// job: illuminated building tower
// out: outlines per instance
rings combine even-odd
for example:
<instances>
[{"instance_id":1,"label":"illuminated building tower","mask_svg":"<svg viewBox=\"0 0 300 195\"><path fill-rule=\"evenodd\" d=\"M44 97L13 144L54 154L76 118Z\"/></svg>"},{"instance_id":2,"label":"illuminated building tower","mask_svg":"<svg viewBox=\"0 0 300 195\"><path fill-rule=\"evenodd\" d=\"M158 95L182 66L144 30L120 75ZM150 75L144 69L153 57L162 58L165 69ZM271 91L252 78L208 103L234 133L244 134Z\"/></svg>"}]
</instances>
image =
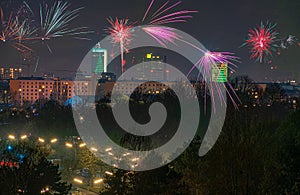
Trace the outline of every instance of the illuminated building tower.
<instances>
[{"instance_id":1,"label":"illuminated building tower","mask_svg":"<svg viewBox=\"0 0 300 195\"><path fill-rule=\"evenodd\" d=\"M107 72L107 50L102 48L101 47L99 42L92 50L92 57L91 72L97 75L101 74L103 72Z\"/></svg>"},{"instance_id":2,"label":"illuminated building tower","mask_svg":"<svg viewBox=\"0 0 300 195\"><path fill-rule=\"evenodd\" d=\"M216 64L216 65L212 67L212 81L215 82L220 82L218 83L227 82L228 80L228 64L226 63L220 63Z\"/></svg>"}]
</instances>

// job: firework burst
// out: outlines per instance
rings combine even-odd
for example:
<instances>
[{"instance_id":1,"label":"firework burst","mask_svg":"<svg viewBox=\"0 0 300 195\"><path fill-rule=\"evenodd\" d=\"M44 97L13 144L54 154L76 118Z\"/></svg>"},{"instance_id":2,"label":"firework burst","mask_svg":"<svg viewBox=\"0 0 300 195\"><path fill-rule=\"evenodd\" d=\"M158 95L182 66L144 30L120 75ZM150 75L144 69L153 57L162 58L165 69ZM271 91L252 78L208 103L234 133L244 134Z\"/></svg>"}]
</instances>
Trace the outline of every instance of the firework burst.
<instances>
[{"instance_id":1,"label":"firework burst","mask_svg":"<svg viewBox=\"0 0 300 195\"><path fill-rule=\"evenodd\" d=\"M107 29L111 36L112 41L114 45L119 45L120 49L121 59L122 69L122 73L124 73L124 67L126 63L124 59L124 52L128 52L127 47L130 43L132 39L133 33L132 26L133 28L134 24L130 24L128 19L120 19L116 18L115 20L111 19L108 18L107 20L111 26Z\"/></svg>"},{"instance_id":2,"label":"firework burst","mask_svg":"<svg viewBox=\"0 0 300 195\"><path fill-rule=\"evenodd\" d=\"M85 38L77 37L84 34L92 33L92 31L86 31L87 27L81 27L71 28L69 23L73 21L79 16L79 12L84 8L70 9L70 3L66 2L58 1L53 4L55 5L50 6L46 4L46 6L40 5L39 16L39 29L37 39L44 41L54 38L57 38L65 36L73 36L79 39L85 39ZM49 51L51 50L47 44Z\"/></svg>"},{"instance_id":3,"label":"firework burst","mask_svg":"<svg viewBox=\"0 0 300 195\"><path fill-rule=\"evenodd\" d=\"M272 25L272 24L267 22L266 24L261 23L261 25L256 28L255 28L249 30L248 38L244 44L241 46L246 46L250 47L251 59L255 59L260 62L260 63L269 61L269 60L272 56L272 52L276 52L278 45L275 43L279 40L277 40L277 36L279 35L275 29L276 25L276 24Z\"/></svg>"},{"instance_id":4,"label":"firework burst","mask_svg":"<svg viewBox=\"0 0 300 195\"><path fill-rule=\"evenodd\" d=\"M224 88L233 104L237 109L237 104L235 99L239 99L230 83L228 81L220 82L213 81L211 77L212 75L212 70L219 70L218 64L226 64L227 68L233 72L234 72L237 67L236 63L239 63L239 58L234 55L234 53L228 52L216 52L206 51L198 47L192 43L188 42L181 37L175 32L173 28L161 26L148 26L141 29L145 32L155 40L162 46L167 47L167 44L176 44L176 41L178 41L186 44L197 50L198 52L202 53L202 57L198 60L188 73L187 76L191 74L194 69L199 69L199 74L197 80L201 79L200 78L202 72L202 82L204 83L206 82L210 87L212 93L211 98L214 110L216 112L215 101L215 95L216 95L222 103L226 104L226 100L222 93L222 88ZM204 97L206 102L206 94ZM218 94L213 94L214 91Z\"/></svg>"},{"instance_id":5,"label":"firework burst","mask_svg":"<svg viewBox=\"0 0 300 195\"><path fill-rule=\"evenodd\" d=\"M215 104L215 95L220 98L218 99L225 104L226 104L226 100L222 93L221 89L224 88L233 104L236 108L238 107L236 101L235 103L235 99L239 99L230 83L227 80L223 82L219 82L214 80L211 78L213 70L217 70L218 75L216 76L219 77L220 75L220 67L218 67L218 65L222 65L226 66L229 65L228 67L231 71L235 72L235 68L237 68L237 67L236 63L239 62L239 58L234 55L233 53L227 52L216 52L206 51L202 57L199 60L191 69L188 74L189 75L196 67L199 71L200 69L197 79L198 81L200 77L200 72L202 72L202 82L208 81L210 82L206 82L210 85L211 93L211 98L214 111L216 111ZM217 94L212 94L215 90ZM206 96L204 96L205 100L206 102ZM200 50L198 51L202 52L204 51Z\"/></svg>"},{"instance_id":6,"label":"firework burst","mask_svg":"<svg viewBox=\"0 0 300 195\"><path fill-rule=\"evenodd\" d=\"M16 17L13 12L10 13L8 18L5 18L5 14L0 6L0 13L1 23L0 30L1 28L0 40L3 44L5 43L10 45L15 48L19 51L23 52L27 50L31 50L28 46L24 45L23 42L27 38L27 34L30 34L29 29L28 31L26 21L20 22L20 21L17 15Z\"/></svg>"}]
</instances>

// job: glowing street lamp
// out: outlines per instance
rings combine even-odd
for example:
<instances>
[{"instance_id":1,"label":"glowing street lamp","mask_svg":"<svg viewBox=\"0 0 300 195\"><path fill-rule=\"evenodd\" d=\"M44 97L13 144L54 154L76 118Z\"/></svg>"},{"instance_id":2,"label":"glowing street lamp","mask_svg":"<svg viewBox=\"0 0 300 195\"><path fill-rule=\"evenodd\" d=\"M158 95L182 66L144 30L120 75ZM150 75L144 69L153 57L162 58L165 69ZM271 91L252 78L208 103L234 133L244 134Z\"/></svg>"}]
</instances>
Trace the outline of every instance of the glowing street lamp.
<instances>
[{"instance_id":1,"label":"glowing street lamp","mask_svg":"<svg viewBox=\"0 0 300 195\"><path fill-rule=\"evenodd\" d=\"M85 144L87 143L82 143L78 145L80 146L79 147L81 148L87 145Z\"/></svg>"},{"instance_id":2,"label":"glowing street lamp","mask_svg":"<svg viewBox=\"0 0 300 195\"><path fill-rule=\"evenodd\" d=\"M114 174L112 172L106 171L105 170L105 174L112 176Z\"/></svg>"},{"instance_id":3,"label":"glowing street lamp","mask_svg":"<svg viewBox=\"0 0 300 195\"><path fill-rule=\"evenodd\" d=\"M95 152L99 151L95 148L93 147L92 147L91 150Z\"/></svg>"},{"instance_id":4,"label":"glowing street lamp","mask_svg":"<svg viewBox=\"0 0 300 195\"><path fill-rule=\"evenodd\" d=\"M74 146L70 143L66 142L66 145L65 143L66 147L71 148Z\"/></svg>"},{"instance_id":5,"label":"glowing street lamp","mask_svg":"<svg viewBox=\"0 0 300 195\"><path fill-rule=\"evenodd\" d=\"M94 184L98 184L103 182L103 179L102 178L94 180Z\"/></svg>"},{"instance_id":6,"label":"glowing street lamp","mask_svg":"<svg viewBox=\"0 0 300 195\"><path fill-rule=\"evenodd\" d=\"M83 182L81 179L75 178L72 180L77 183L82 184Z\"/></svg>"},{"instance_id":7,"label":"glowing street lamp","mask_svg":"<svg viewBox=\"0 0 300 195\"><path fill-rule=\"evenodd\" d=\"M38 140L40 143L44 143L46 141L42 138L38 138Z\"/></svg>"},{"instance_id":8,"label":"glowing street lamp","mask_svg":"<svg viewBox=\"0 0 300 195\"><path fill-rule=\"evenodd\" d=\"M19 138L21 138L21 140L24 140L29 137L27 135L23 135Z\"/></svg>"},{"instance_id":9,"label":"glowing street lamp","mask_svg":"<svg viewBox=\"0 0 300 195\"><path fill-rule=\"evenodd\" d=\"M52 143L56 143L58 141L57 138L54 138L49 141Z\"/></svg>"},{"instance_id":10,"label":"glowing street lamp","mask_svg":"<svg viewBox=\"0 0 300 195\"><path fill-rule=\"evenodd\" d=\"M15 140L15 136L14 135L10 135L7 137L11 140Z\"/></svg>"},{"instance_id":11,"label":"glowing street lamp","mask_svg":"<svg viewBox=\"0 0 300 195\"><path fill-rule=\"evenodd\" d=\"M130 160L133 162L135 162L139 160L139 158L134 158Z\"/></svg>"}]
</instances>

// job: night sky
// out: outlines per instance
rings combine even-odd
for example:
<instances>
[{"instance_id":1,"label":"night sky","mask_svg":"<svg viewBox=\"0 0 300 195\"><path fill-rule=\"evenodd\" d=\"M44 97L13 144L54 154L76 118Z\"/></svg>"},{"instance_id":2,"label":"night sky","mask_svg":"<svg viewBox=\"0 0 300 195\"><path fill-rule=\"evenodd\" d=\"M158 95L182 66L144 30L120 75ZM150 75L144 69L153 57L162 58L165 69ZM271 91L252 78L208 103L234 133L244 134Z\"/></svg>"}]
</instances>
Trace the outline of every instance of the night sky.
<instances>
[{"instance_id":1,"label":"night sky","mask_svg":"<svg viewBox=\"0 0 300 195\"><path fill-rule=\"evenodd\" d=\"M265 81L267 76L267 80L286 79L295 79L300 83L300 63L298 59L300 55L300 46L294 46L282 51L280 56L274 56L272 64L262 64L249 60L248 48L239 48L247 37L249 28L255 27L262 21L268 21L278 24L276 28L283 38L288 35L294 35L300 40L300 0L230 0L226 1L222 0L184 0L179 9L197 10L199 13L192 15L195 17L182 24L173 24L169 26L182 30L198 39L207 49L218 51L232 51L242 59L236 74L245 74L257 81ZM81 12L80 16L70 25L75 26L85 26L94 31L94 34L86 35L91 41L79 40L68 37L50 40L49 44L53 51L51 54L45 45L41 44L36 44L32 47L40 57L38 72L34 73L37 76L44 72L54 72L61 76L70 76L77 69L85 55L93 46L108 33L103 30L109 25L105 18L110 17L128 18L132 21L140 20L151 0L91 0L87 1L77 0L71 0L72 7L86 7ZM11 47L6 45L0 44L0 66L7 66L17 64L21 62L17 52ZM36 7L36 1L30 0L29 4ZM166 1L157 0L156 5L161 5ZM277 70L271 70L270 66L277 66ZM1 1L4 11L6 9L2 0ZM172 59L169 59L168 63L172 64Z\"/></svg>"}]
</instances>

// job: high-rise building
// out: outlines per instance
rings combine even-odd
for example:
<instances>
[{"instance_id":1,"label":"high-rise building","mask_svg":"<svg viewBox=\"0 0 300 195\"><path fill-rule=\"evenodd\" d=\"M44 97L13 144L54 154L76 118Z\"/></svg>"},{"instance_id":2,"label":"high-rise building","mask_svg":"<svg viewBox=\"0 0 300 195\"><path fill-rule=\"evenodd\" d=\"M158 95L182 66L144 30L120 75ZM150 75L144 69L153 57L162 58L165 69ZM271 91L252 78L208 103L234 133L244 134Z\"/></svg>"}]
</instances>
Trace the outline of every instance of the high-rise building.
<instances>
[{"instance_id":1,"label":"high-rise building","mask_svg":"<svg viewBox=\"0 0 300 195\"><path fill-rule=\"evenodd\" d=\"M97 75L102 73L103 72L107 72L107 50L103 48L102 49L99 42L93 49L92 47L92 54L91 69L92 74L97 74Z\"/></svg>"},{"instance_id":2,"label":"high-rise building","mask_svg":"<svg viewBox=\"0 0 300 195\"><path fill-rule=\"evenodd\" d=\"M167 80L167 72L165 63L167 62L166 56L155 55L152 53L147 53L146 55L141 58L137 60L134 57L133 64L136 64L146 62L156 62L154 63L141 64L141 66L136 67L136 69L137 75L132 79L137 80L151 80L156 81L163 80Z\"/></svg>"},{"instance_id":3,"label":"high-rise building","mask_svg":"<svg viewBox=\"0 0 300 195\"><path fill-rule=\"evenodd\" d=\"M216 64L216 65L212 67L212 81L214 82L218 82L222 83L223 82L227 82L228 80L228 64L226 63L220 63Z\"/></svg>"},{"instance_id":4,"label":"high-rise building","mask_svg":"<svg viewBox=\"0 0 300 195\"><path fill-rule=\"evenodd\" d=\"M22 68L0 68L0 79L17 79L18 77L22 77L22 72L23 72Z\"/></svg>"}]
</instances>

